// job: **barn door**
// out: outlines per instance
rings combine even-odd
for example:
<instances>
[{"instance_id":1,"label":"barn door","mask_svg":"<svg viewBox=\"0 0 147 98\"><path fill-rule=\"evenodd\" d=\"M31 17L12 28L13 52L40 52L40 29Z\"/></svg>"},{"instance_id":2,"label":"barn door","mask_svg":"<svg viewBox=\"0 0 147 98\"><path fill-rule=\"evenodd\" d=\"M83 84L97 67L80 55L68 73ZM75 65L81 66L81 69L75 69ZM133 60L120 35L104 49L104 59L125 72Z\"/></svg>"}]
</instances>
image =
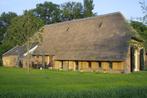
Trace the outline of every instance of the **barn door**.
<instances>
[{"instance_id":1,"label":"barn door","mask_svg":"<svg viewBox=\"0 0 147 98\"><path fill-rule=\"evenodd\" d=\"M131 69L130 67L131 71L132 72L133 72L135 67L135 57L134 53L135 55L135 51L134 47L131 47L130 52L130 61L131 65L130 63L131 67L130 65Z\"/></svg>"},{"instance_id":2,"label":"barn door","mask_svg":"<svg viewBox=\"0 0 147 98\"><path fill-rule=\"evenodd\" d=\"M140 51L140 70L143 70L144 68L144 50L142 48Z\"/></svg>"}]
</instances>

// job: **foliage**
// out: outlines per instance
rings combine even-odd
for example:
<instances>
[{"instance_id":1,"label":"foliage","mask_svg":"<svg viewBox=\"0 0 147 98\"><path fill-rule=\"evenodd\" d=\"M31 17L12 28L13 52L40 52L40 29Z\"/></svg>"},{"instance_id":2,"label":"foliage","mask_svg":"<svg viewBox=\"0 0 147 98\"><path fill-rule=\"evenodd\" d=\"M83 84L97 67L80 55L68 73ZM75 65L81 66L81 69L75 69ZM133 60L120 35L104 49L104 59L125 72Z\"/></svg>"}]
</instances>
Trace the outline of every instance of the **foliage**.
<instances>
[{"instance_id":1,"label":"foliage","mask_svg":"<svg viewBox=\"0 0 147 98\"><path fill-rule=\"evenodd\" d=\"M147 72L140 72L128 74L114 74L94 73L68 72L60 71L40 70L32 70L29 74L25 69L13 68L5 68L1 67L0 70L0 97L5 98L57 98L146 98L147 96Z\"/></svg>"},{"instance_id":2,"label":"foliage","mask_svg":"<svg viewBox=\"0 0 147 98\"><path fill-rule=\"evenodd\" d=\"M13 12L9 12L7 13L3 12L0 17L0 42L3 40L4 36L4 35L6 32L8 26L9 26L12 19L17 16L17 14Z\"/></svg>"},{"instance_id":3,"label":"foliage","mask_svg":"<svg viewBox=\"0 0 147 98\"><path fill-rule=\"evenodd\" d=\"M93 11L94 7L93 2L93 0L84 0L84 15L85 17L89 17L94 15L92 11Z\"/></svg>"},{"instance_id":4,"label":"foliage","mask_svg":"<svg viewBox=\"0 0 147 98\"><path fill-rule=\"evenodd\" d=\"M144 15L142 18L142 22L145 24L147 24L147 5L145 0L143 0L139 1L139 2L141 6L142 11Z\"/></svg>"},{"instance_id":5,"label":"foliage","mask_svg":"<svg viewBox=\"0 0 147 98\"><path fill-rule=\"evenodd\" d=\"M12 19L17 16L17 14L13 12L9 12L7 13L3 12L1 15L0 20L5 22L5 24L9 25L10 24Z\"/></svg>"},{"instance_id":6,"label":"foliage","mask_svg":"<svg viewBox=\"0 0 147 98\"><path fill-rule=\"evenodd\" d=\"M136 24L136 28L133 24L134 27L139 33L145 41L145 46L147 50L147 25L146 27L147 21L147 5L145 0L143 0L139 1L139 2L141 6L142 11L144 15L143 16L142 23L137 22L133 22ZM138 29L137 27L138 25Z\"/></svg>"},{"instance_id":7,"label":"foliage","mask_svg":"<svg viewBox=\"0 0 147 98\"><path fill-rule=\"evenodd\" d=\"M147 26L140 22L136 21L131 21L130 25L131 23L131 25L138 33L143 39L144 41L144 45L147 50Z\"/></svg>"},{"instance_id":8,"label":"foliage","mask_svg":"<svg viewBox=\"0 0 147 98\"><path fill-rule=\"evenodd\" d=\"M92 11L94 7L93 2L93 0L84 0L84 5L83 5L79 2L71 2L71 1L61 4L62 5L55 4L51 2L47 2L47 1L42 4L43 3L37 4L35 9L30 10L28 10L34 14L34 16L38 17L44 21L46 23L44 24L49 24L58 22L65 21L69 20L82 18L87 17L93 16L95 14Z\"/></svg>"},{"instance_id":9,"label":"foliage","mask_svg":"<svg viewBox=\"0 0 147 98\"><path fill-rule=\"evenodd\" d=\"M79 2L67 2L63 4L62 3L60 10L61 8L61 21L65 21L69 20L82 18L94 16L96 14L92 12L94 7L93 2L93 0L84 0L84 5L83 5Z\"/></svg>"},{"instance_id":10,"label":"foliage","mask_svg":"<svg viewBox=\"0 0 147 98\"><path fill-rule=\"evenodd\" d=\"M33 12L34 12L35 16L39 17L41 19L46 23L44 24L49 24L57 22L60 22L60 10L59 5L55 4L51 2L45 2L42 4L37 4L36 7Z\"/></svg>"},{"instance_id":11,"label":"foliage","mask_svg":"<svg viewBox=\"0 0 147 98\"><path fill-rule=\"evenodd\" d=\"M62 21L65 21L74 19L83 18L84 17L83 12L83 7L81 3L77 2L68 2L61 5L62 15L61 13L62 17L61 15L62 18Z\"/></svg>"},{"instance_id":12,"label":"foliage","mask_svg":"<svg viewBox=\"0 0 147 98\"><path fill-rule=\"evenodd\" d=\"M33 36L34 33L38 31L43 24L42 20L39 19L30 14L26 14L28 15L19 16L15 18L11 21L11 25L8 27L6 36L4 40L5 45L6 44L10 43L8 44L11 44L11 46L20 45L26 42L26 40L27 42L29 38Z\"/></svg>"},{"instance_id":13,"label":"foliage","mask_svg":"<svg viewBox=\"0 0 147 98\"><path fill-rule=\"evenodd\" d=\"M145 25L141 22L135 21L131 21L131 24L134 29L136 29L137 32L142 33L147 32L147 26Z\"/></svg>"}]
</instances>

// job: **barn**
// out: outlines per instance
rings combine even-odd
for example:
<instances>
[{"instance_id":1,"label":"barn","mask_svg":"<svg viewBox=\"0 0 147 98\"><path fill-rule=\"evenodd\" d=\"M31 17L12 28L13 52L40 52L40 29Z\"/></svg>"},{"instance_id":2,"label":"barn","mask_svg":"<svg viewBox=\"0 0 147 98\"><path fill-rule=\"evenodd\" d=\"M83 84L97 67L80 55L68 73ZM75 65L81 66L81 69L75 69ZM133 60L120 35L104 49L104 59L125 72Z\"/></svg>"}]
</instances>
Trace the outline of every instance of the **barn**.
<instances>
[{"instance_id":1,"label":"barn","mask_svg":"<svg viewBox=\"0 0 147 98\"><path fill-rule=\"evenodd\" d=\"M143 41L137 34L135 30L131 27L120 12L116 12L114 13L113 13L97 16L82 19L78 19L49 25L44 25L42 33L43 41L36 47L32 53L32 56L31 63L34 68L48 68L58 70L72 71L91 72L99 72L122 73L129 73L135 71L139 71L144 69L145 51L144 53ZM11 64L6 63L7 59L7 57L12 57L12 54L8 56L9 52L7 52L3 55L3 59L4 65L13 66L17 63ZM22 56L16 57L15 58L21 59L20 58ZM15 53L15 52L12 51L12 53ZM11 50L15 50L15 47L14 49Z\"/></svg>"},{"instance_id":2,"label":"barn","mask_svg":"<svg viewBox=\"0 0 147 98\"><path fill-rule=\"evenodd\" d=\"M34 51L33 56L33 64L37 65L38 64L42 64L42 66L47 66L48 64L51 68L59 70L87 71L92 72L94 71L99 72L97 71L104 72L111 72L128 73L130 72L143 70L144 66L144 58L145 60L144 53L143 40L140 39L136 32L128 23L120 12L116 12L114 13L113 13L82 19L73 20L49 25L45 25L44 28L42 35L43 36L43 40L42 44L38 46L38 48Z\"/></svg>"}]
</instances>

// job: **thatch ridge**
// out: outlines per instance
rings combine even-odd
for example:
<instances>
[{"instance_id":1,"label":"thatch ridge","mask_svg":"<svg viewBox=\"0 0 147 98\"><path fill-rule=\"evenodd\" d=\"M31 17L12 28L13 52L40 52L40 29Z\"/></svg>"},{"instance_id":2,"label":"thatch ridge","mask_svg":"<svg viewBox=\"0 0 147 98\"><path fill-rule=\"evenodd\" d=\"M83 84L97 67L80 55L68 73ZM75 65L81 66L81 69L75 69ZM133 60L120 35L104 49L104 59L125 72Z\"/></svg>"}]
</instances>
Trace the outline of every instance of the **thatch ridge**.
<instances>
[{"instance_id":1,"label":"thatch ridge","mask_svg":"<svg viewBox=\"0 0 147 98\"><path fill-rule=\"evenodd\" d=\"M45 25L44 28L53 26L57 26L65 24L69 24L75 22L79 22L87 20L94 19L98 17L101 18L99 17L103 18L103 17L112 15L119 14L122 16L125 21L126 21L124 16L119 12L113 12L115 13L110 13L96 16L84 18L78 19L69 20L57 23L49 24L50 25Z\"/></svg>"}]
</instances>

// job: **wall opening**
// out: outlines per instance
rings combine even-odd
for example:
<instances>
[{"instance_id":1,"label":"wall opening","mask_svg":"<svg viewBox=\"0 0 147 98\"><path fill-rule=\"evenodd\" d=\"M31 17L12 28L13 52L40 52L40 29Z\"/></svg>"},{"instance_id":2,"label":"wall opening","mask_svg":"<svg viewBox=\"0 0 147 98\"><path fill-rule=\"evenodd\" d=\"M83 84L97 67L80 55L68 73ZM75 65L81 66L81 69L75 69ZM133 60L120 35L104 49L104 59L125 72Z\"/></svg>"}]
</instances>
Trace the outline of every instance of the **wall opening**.
<instances>
[{"instance_id":1,"label":"wall opening","mask_svg":"<svg viewBox=\"0 0 147 98\"><path fill-rule=\"evenodd\" d=\"M144 49L141 49L140 52L140 70L143 70L144 68Z\"/></svg>"},{"instance_id":2,"label":"wall opening","mask_svg":"<svg viewBox=\"0 0 147 98\"><path fill-rule=\"evenodd\" d=\"M131 64L130 68L131 72L133 72L135 67L135 57L134 53L135 55L135 51L134 47L131 47L130 50L130 66Z\"/></svg>"},{"instance_id":3,"label":"wall opening","mask_svg":"<svg viewBox=\"0 0 147 98\"><path fill-rule=\"evenodd\" d=\"M109 62L109 68L112 69L113 65L112 67L112 62Z\"/></svg>"},{"instance_id":4,"label":"wall opening","mask_svg":"<svg viewBox=\"0 0 147 98\"><path fill-rule=\"evenodd\" d=\"M61 61L61 69L63 69L63 61Z\"/></svg>"},{"instance_id":5,"label":"wall opening","mask_svg":"<svg viewBox=\"0 0 147 98\"><path fill-rule=\"evenodd\" d=\"M92 68L91 63L92 62L88 62L88 66L90 70Z\"/></svg>"},{"instance_id":6,"label":"wall opening","mask_svg":"<svg viewBox=\"0 0 147 98\"><path fill-rule=\"evenodd\" d=\"M74 69L79 70L79 68L78 61L74 62L76 63L76 68Z\"/></svg>"},{"instance_id":7,"label":"wall opening","mask_svg":"<svg viewBox=\"0 0 147 98\"><path fill-rule=\"evenodd\" d=\"M97 62L99 63L99 68L102 68L102 66L101 62Z\"/></svg>"},{"instance_id":8,"label":"wall opening","mask_svg":"<svg viewBox=\"0 0 147 98\"><path fill-rule=\"evenodd\" d=\"M23 64L21 60L19 60L19 65L18 65L21 69L23 66Z\"/></svg>"}]
</instances>

